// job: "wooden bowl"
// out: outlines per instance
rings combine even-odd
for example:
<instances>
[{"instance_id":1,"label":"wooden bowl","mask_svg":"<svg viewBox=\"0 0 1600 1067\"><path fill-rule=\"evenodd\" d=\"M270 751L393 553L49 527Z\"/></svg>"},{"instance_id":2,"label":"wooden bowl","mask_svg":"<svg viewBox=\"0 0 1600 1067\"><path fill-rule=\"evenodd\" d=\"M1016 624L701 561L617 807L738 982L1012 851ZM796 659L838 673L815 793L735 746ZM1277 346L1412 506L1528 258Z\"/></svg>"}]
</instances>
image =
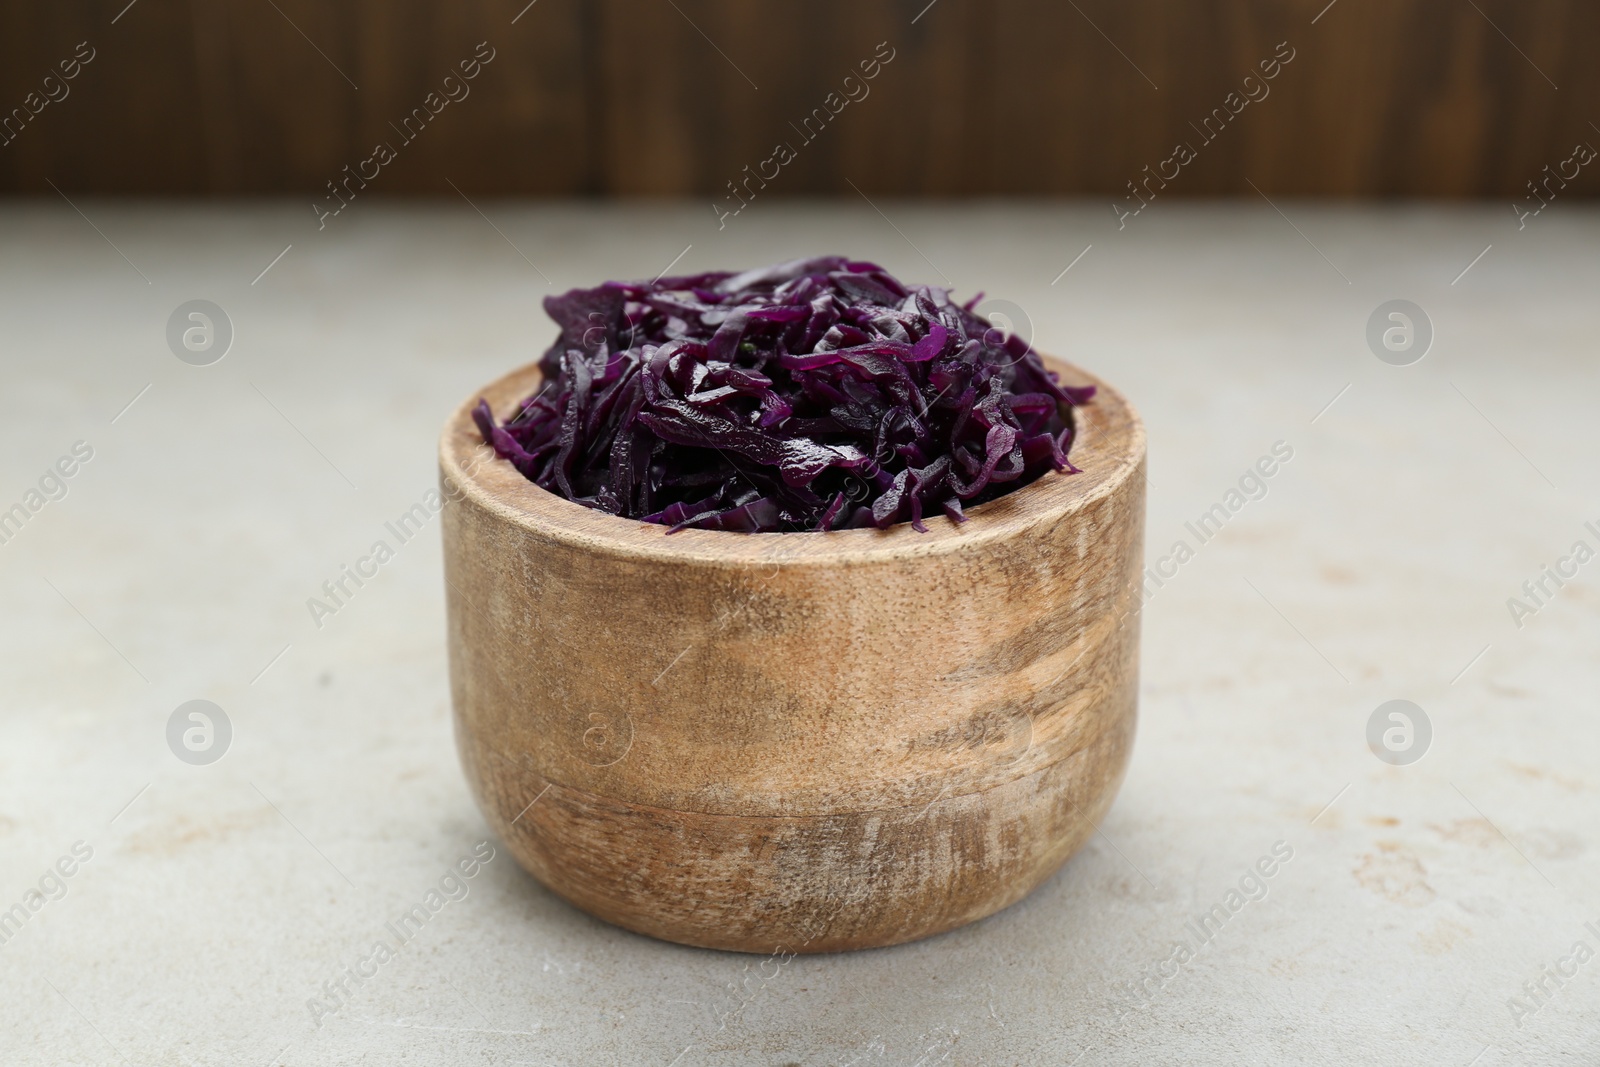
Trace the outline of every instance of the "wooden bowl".
<instances>
[{"instance_id":1,"label":"wooden bowl","mask_svg":"<svg viewBox=\"0 0 1600 1067\"><path fill-rule=\"evenodd\" d=\"M475 797L494 830L533 877L581 909L628 929L688 945L752 952L818 952L889 945L939 933L994 913L1027 895L1082 845L1111 804L1128 760L1135 728L1145 449L1143 424L1121 395L1071 365L1047 360L1066 382L1099 386L1094 402L1078 410L1077 475L1053 474L971 511L965 525L930 517L929 528L769 534L666 529L589 510L535 486L483 444L464 403L444 428L440 451L450 662L457 745ZM539 386L538 368L529 365L482 390L499 418Z\"/></svg>"}]
</instances>

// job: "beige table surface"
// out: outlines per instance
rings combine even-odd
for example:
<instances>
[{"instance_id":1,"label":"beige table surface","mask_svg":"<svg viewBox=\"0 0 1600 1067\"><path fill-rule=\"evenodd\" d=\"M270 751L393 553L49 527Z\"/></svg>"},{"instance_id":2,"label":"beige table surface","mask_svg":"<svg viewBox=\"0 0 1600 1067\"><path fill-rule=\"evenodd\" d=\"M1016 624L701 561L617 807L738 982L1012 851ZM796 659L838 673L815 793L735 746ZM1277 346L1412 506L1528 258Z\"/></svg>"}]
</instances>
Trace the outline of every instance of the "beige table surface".
<instances>
[{"instance_id":1,"label":"beige table surface","mask_svg":"<svg viewBox=\"0 0 1600 1067\"><path fill-rule=\"evenodd\" d=\"M54 200L0 207L0 510L20 502L79 440L94 453L0 550L0 910L22 904L25 919L0 948L0 1061L8 1065L639 1064L1471 1064L1600 1063L1600 770L1596 710L1597 562L1515 620L1506 602L1600 525L1597 213L1560 203L1520 231L1505 205L1447 208L1157 204L1119 231L1107 206L764 205L718 228L709 207L358 203L319 232L305 204L186 206ZM434 437L445 415L478 385L539 354L551 335L541 297L610 277L749 265L825 250L876 259L903 276L1004 297L1024 309L1037 344L1107 376L1139 405L1151 432L1150 563L1183 538L1196 550L1145 606L1141 724L1131 770L1100 835L1029 899L981 923L912 946L777 964L655 942L593 921L539 887L501 849L424 928L325 1017L307 1007L488 834L462 780L450 733L437 519L319 629L305 604L434 484ZM1404 368L1379 362L1363 338L1369 314L1391 297L1416 301L1436 330L1427 358ZM236 330L227 357L203 368L178 361L164 339L168 315L191 298L217 302ZM1368 717L1394 697L1424 708L1434 737L1420 762L1391 767L1366 747ZM167 747L168 716L197 697L224 708L234 735L220 762L191 767ZM1279 441L1293 455L1207 544L1187 529ZM1219 902L1274 845L1293 856L1203 945L1186 923Z\"/></svg>"}]
</instances>

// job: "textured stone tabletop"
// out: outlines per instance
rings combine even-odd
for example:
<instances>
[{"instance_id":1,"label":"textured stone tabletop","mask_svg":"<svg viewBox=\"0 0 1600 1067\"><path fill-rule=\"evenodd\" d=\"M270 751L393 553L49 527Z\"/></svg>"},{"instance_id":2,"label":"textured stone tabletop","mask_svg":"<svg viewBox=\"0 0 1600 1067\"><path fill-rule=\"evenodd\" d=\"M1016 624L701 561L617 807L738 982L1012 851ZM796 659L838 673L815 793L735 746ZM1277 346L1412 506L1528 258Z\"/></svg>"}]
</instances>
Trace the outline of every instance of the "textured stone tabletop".
<instances>
[{"instance_id":1,"label":"textured stone tabletop","mask_svg":"<svg viewBox=\"0 0 1600 1067\"><path fill-rule=\"evenodd\" d=\"M1567 204L1521 229L1504 206L1441 208L1158 204L1120 229L1105 205L948 207L895 203L760 207L719 228L709 207L358 204L320 231L304 204L193 207L57 200L0 207L0 535L0 1049L5 1065L700 1064L1574 1064L1600 1061L1600 727L1594 717L1600 528L1597 214ZM1120 797L1088 846L1029 899L980 923L925 942L844 956L764 960L661 944L593 921L533 883L490 836L465 787L450 734L438 521L390 530L435 485L434 440L445 415L477 386L538 355L553 334L539 307L544 294L604 279L758 264L823 250L878 260L900 275L1013 302L1036 343L1120 385L1147 419L1151 454L1140 734ZM375 576L316 619L306 603L380 539L394 550ZM168 319L189 300L212 301L226 317L184 340ZM1393 298L1419 306L1404 319L1368 319ZM392 924L421 902L429 919L395 938ZM202 720L176 710L196 699L223 710Z\"/></svg>"}]
</instances>

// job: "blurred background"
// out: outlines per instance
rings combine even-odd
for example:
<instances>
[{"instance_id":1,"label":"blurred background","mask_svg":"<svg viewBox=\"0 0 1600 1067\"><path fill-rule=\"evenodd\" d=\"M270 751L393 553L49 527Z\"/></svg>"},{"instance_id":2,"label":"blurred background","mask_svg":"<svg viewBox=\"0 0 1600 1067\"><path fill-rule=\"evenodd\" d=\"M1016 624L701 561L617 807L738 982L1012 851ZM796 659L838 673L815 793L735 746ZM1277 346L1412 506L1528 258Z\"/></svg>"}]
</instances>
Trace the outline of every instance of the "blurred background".
<instances>
[{"instance_id":1,"label":"blurred background","mask_svg":"<svg viewBox=\"0 0 1600 1067\"><path fill-rule=\"evenodd\" d=\"M177 196L318 194L386 142L398 150L371 195L468 195L721 197L785 141L799 150L766 195L963 197L1124 195L1180 143L1228 142L1202 152L1167 193L1190 196L1290 196L1522 198L1544 167L1569 158L1575 140L1596 136L1600 6L1580 0L991 0L534 0L465 0L457 3L282 0L67 0L46 5L9 0L0 6L0 106L6 108L0 191ZM419 135L403 123L431 92L464 103ZM1249 102L1249 121L1219 133L1203 121L1233 93ZM494 56L474 81L462 83L457 65L483 41ZM82 41L95 56L72 81L58 77ZM834 118L810 144L804 120L820 107ZM868 81L859 68L884 42L889 61ZM1294 57L1269 81L1258 66L1276 55Z\"/></svg>"}]
</instances>

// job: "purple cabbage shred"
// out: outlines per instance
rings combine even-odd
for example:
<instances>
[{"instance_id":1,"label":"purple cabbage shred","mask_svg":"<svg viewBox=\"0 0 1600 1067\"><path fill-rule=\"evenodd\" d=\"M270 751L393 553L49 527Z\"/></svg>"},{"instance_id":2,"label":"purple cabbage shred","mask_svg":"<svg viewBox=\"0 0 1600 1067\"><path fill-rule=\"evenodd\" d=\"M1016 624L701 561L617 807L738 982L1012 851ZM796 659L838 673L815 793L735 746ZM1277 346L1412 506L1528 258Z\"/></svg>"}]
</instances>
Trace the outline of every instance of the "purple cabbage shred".
<instances>
[{"instance_id":1,"label":"purple cabbage shred","mask_svg":"<svg viewBox=\"0 0 1600 1067\"><path fill-rule=\"evenodd\" d=\"M958 306L941 287L904 284L875 264L830 255L737 273L718 272L639 283L614 282L546 298L543 306L562 332L541 359L543 388L500 425L482 400L472 414L487 443L532 482L577 503L619 516L670 526L745 532L824 531L910 522L919 532L933 513L963 523L966 508L998 497L1053 471L1078 472L1067 457L1075 435L1072 407L1089 402L1095 388L1062 386L1024 338L996 327L973 311L981 296Z\"/></svg>"}]
</instances>

